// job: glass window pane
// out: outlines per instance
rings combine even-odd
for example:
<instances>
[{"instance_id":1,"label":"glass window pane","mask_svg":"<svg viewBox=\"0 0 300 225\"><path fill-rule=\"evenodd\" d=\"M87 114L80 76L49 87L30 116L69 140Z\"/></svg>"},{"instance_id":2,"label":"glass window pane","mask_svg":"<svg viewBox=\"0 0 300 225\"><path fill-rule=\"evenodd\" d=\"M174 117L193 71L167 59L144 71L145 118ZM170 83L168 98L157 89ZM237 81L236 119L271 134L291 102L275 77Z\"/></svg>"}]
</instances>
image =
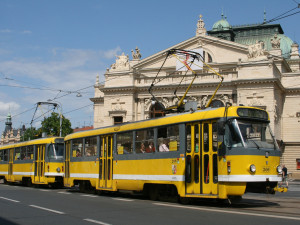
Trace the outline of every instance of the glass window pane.
<instances>
[{"instance_id":1,"label":"glass window pane","mask_svg":"<svg viewBox=\"0 0 300 225\"><path fill-rule=\"evenodd\" d=\"M127 132L123 133L117 134L117 153L120 154L131 154L133 151L133 132Z\"/></svg>"},{"instance_id":2,"label":"glass window pane","mask_svg":"<svg viewBox=\"0 0 300 225\"><path fill-rule=\"evenodd\" d=\"M72 157L82 157L83 155L83 140L82 138L80 139L74 139L72 142Z\"/></svg>"},{"instance_id":3,"label":"glass window pane","mask_svg":"<svg viewBox=\"0 0 300 225\"><path fill-rule=\"evenodd\" d=\"M213 182L216 183L218 182L218 165L217 154L214 154L213 157Z\"/></svg>"},{"instance_id":4,"label":"glass window pane","mask_svg":"<svg viewBox=\"0 0 300 225\"><path fill-rule=\"evenodd\" d=\"M15 148L15 159L13 160L21 160L20 149L21 148Z\"/></svg>"},{"instance_id":5,"label":"glass window pane","mask_svg":"<svg viewBox=\"0 0 300 225\"><path fill-rule=\"evenodd\" d=\"M204 183L209 183L209 155L204 155Z\"/></svg>"},{"instance_id":6,"label":"glass window pane","mask_svg":"<svg viewBox=\"0 0 300 225\"><path fill-rule=\"evenodd\" d=\"M185 177L186 175L186 181L187 183L191 183L191 175L192 171L190 170L192 170L191 165L191 157L189 154L186 158L186 172Z\"/></svg>"},{"instance_id":7,"label":"glass window pane","mask_svg":"<svg viewBox=\"0 0 300 225\"><path fill-rule=\"evenodd\" d=\"M136 153L148 153L155 152L154 141L154 130L152 129L148 129L146 130L142 130L136 131L136 136L135 149Z\"/></svg>"},{"instance_id":8,"label":"glass window pane","mask_svg":"<svg viewBox=\"0 0 300 225\"><path fill-rule=\"evenodd\" d=\"M97 154L97 137L89 137L85 138L85 149L84 153L86 157L96 156Z\"/></svg>"},{"instance_id":9,"label":"glass window pane","mask_svg":"<svg viewBox=\"0 0 300 225\"><path fill-rule=\"evenodd\" d=\"M214 122L212 125L212 129L213 135L212 133L213 143L213 151L217 151L218 149L218 134L217 123Z\"/></svg>"},{"instance_id":10,"label":"glass window pane","mask_svg":"<svg viewBox=\"0 0 300 225\"><path fill-rule=\"evenodd\" d=\"M186 126L186 130L187 142L186 150L189 154L191 151L191 126L189 125Z\"/></svg>"},{"instance_id":11,"label":"glass window pane","mask_svg":"<svg viewBox=\"0 0 300 225\"><path fill-rule=\"evenodd\" d=\"M180 143L179 134L179 125L173 125L171 126L158 128L158 138L159 150L160 152L177 151L179 150Z\"/></svg>"},{"instance_id":12,"label":"glass window pane","mask_svg":"<svg viewBox=\"0 0 300 225\"><path fill-rule=\"evenodd\" d=\"M203 134L204 148L204 152L208 152L209 150L209 125L206 123L204 123Z\"/></svg>"}]
</instances>

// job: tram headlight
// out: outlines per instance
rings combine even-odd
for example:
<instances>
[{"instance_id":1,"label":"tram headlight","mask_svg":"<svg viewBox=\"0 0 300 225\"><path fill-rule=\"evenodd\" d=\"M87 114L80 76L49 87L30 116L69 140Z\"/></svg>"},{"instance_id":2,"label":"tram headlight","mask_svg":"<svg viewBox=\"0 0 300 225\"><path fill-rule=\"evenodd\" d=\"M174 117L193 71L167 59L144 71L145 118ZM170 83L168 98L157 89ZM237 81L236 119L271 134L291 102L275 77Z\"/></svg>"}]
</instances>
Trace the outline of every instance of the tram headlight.
<instances>
[{"instance_id":1,"label":"tram headlight","mask_svg":"<svg viewBox=\"0 0 300 225\"><path fill-rule=\"evenodd\" d=\"M251 164L250 167L250 172L254 173L256 170L256 166L253 164Z\"/></svg>"},{"instance_id":2,"label":"tram headlight","mask_svg":"<svg viewBox=\"0 0 300 225\"><path fill-rule=\"evenodd\" d=\"M61 171L59 166L58 168L57 166L56 171L59 173Z\"/></svg>"},{"instance_id":3,"label":"tram headlight","mask_svg":"<svg viewBox=\"0 0 300 225\"><path fill-rule=\"evenodd\" d=\"M280 165L278 166L277 167L277 172L280 173L282 172L282 169Z\"/></svg>"}]
</instances>

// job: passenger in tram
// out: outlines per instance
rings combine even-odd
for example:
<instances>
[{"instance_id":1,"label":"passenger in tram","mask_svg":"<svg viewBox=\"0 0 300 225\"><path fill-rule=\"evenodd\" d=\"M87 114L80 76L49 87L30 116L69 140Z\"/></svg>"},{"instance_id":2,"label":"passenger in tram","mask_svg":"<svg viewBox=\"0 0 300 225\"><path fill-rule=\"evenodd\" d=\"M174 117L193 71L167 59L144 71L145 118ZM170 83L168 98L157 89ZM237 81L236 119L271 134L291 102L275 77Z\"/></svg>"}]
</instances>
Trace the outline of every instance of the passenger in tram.
<instances>
[{"instance_id":1,"label":"passenger in tram","mask_svg":"<svg viewBox=\"0 0 300 225\"><path fill-rule=\"evenodd\" d=\"M161 144L160 143L159 150L161 152L168 152L169 150L168 146L168 142L165 138Z\"/></svg>"},{"instance_id":2,"label":"passenger in tram","mask_svg":"<svg viewBox=\"0 0 300 225\"><path fill-rule=\"evenodd\" d=\"M146 152L148 153L155 152L155 148L153 142L150 142L148 148L146 148Z\"/></svg>"},{"instance_id":3,"label":"passenger in tram","mask_svg":"<svg viewBox=\"0 0 300 225\"><path fill-rule=\"evenodd\" d=\"M76 153L76 157L81 157L81 153L79 149L77 149Z\"/></svg>"},{"instance_id":4,"label":"passenger in tram","mask_svg":"<svg viewBox=\"0 0 300 225\"><path fill-rule=\"evenodd\" d=\"M143 153L147 152L145 150L145 145L142 141L140 151Z\"/></svg>"}]
</instances>

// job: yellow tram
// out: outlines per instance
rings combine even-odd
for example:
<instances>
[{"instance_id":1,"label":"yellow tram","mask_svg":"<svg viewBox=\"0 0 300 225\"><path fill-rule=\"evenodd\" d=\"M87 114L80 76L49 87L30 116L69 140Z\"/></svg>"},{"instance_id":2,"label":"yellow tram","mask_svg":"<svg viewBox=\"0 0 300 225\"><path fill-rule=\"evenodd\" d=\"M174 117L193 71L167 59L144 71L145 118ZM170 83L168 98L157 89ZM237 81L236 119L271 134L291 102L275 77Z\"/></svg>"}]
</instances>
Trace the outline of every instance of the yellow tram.
<instances>
[{"instance_id":1,"label":"yellow tram","mask_svg":"<svg viewBox=\"0 0 300 225\"><path fill-rule=\"evenodd\" d=\"M279 180L281 182L280 152L269 126L268 112L257 108L240 106L231 106L229 107L211 108L170 115L164 117L91 130L71 134L65 137L65 171L64 186L69 187L79 184L81 189L92 188L105 191L117 191L122 190L139 191L149 195L152 199L156 199L159 195L178 195L181 199L190 198L211 198L228 199L241 196L246 192L256 192L273 193Z\"/></svg>"},{"instance_id":2,"label":"yellow tram","mask_svg":"<svg viewBox=\"0 0 300 225\"><path fill-rule=\"evenodd\" d=\"M63 162L64 142L64 138L52 137L44 138L28 141L0 146L0 178L5 179L6 182L21 182L26 185L37 184L41 184L57 186L63 186Z\"/></svg>"}]
</instances>

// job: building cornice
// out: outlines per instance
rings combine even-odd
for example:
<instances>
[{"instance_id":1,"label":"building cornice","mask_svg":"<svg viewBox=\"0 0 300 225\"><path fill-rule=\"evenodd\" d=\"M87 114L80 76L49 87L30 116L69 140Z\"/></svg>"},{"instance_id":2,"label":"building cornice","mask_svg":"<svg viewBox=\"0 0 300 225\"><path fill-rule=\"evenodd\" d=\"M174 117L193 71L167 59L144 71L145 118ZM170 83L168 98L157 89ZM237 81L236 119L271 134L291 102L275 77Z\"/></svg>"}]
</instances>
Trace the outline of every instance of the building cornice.
<instances>
[{"instance_id":1,"label":"building cornice","mask_svg":"<svg viewBox=\"0 0 300 225\"><path fill-rule=\"evenodd\" d=\"M90 102L91 101L94 103L103 103L104 101L104 97L93 97L95 98L90 98Z\"/></svg>"}]
</instances>

